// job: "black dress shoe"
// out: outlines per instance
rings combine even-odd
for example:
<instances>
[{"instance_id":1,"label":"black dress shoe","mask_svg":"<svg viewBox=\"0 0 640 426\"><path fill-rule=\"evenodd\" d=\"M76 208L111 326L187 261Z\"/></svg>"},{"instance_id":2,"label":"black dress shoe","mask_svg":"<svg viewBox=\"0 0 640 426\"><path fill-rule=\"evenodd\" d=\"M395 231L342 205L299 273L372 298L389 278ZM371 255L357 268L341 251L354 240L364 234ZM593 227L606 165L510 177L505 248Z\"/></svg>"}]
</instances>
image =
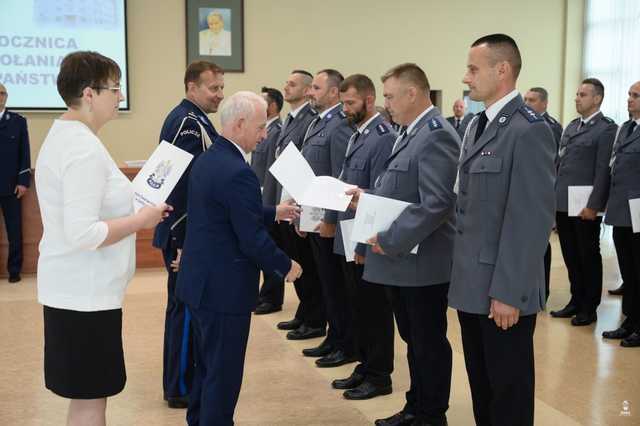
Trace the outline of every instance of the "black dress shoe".
<instances>
[{"instance_id":1,"label":"black dress shoe","mask_svg":"<svg viewBox=\"0 0 640 426\"><path fill-rule=\"evenodd\" d=\"M362 384L364 380L364 376L358 373L353 372L348 378L343 379L339 379L333 380L331 384L334 389L339 389L343 390L356 388Z\"/></svg>"},{"instance_id":2,"label":"black dress shoe","mask_svg":"<svg viewBox=\"0 0 640 426\"><path fill-rule=\"evenodd\" d=\"M302 325L302 321L296 318L293 319L288 321L279 322L276 327L281 330L295 330L301 326Z\"/></svg>"},{"instance_id":3,"label":"black dress shoe","mask_svg":"<svg viewBox=\"0 0 640 426\"><path fill-rule=\"evenodd\" d=\"M309 357L323 357L329 354L333 351L333 345L327 342L326 338L321 344L316 347L303 349L302 352L303 355Z\"/></svg>"},{"instance_id":4,"label":"black dress shoe","mask_svg":"<svg viewBox=\"0 0 640 426\"><path fill-rule=\"evenodd\" d=\"M577 314L578 310L576 306L572 305L568 305L563 308L563 309L555 311L550 311L550 315L555 318L570 318Z\"/></svg>"},{"instance_id":5,"label":"black dress shoe","mask_svg":"<svg viewBox=\"0 0 640 426\"><path fill-rule=\"evenodd\" d=\"M16 274L14 275L10 275L8 279L8 282L11 283L16 283L21 281L21 277L20 274Z\"/></svg>"},{"instance_id":6,"label":"black dress shoe","mask_svg":"<svg viewBox=\"0 0 640 426\"><path fill-rule=\"evenodd\" d=\"M416 419L412 424L411 422L411 426L448 426L448 423L445 417L444 421L441 421L435 422L422 419Z\"/></svg>"},{"instance_id":7,"label":"black dress shoe","mask_svg":"<svg viewBox=\"0 0 640 426\"><path fill-rule=\"evenodd\" d=\"M166 398L167 402L169 408L179 409L183 409L187 408L189 403L189 399L188 396L183 396L181 397L168 397Z\"/></svg>"},{"instance_id":8,"label":"black dress shoe","mask_svg":"<svg viewBox=\"0 0 640 426\"><path fill-rule=\"evenodd\" d=\"M371 383L365 381L358 386L352 389L346 390L343 394L344 398L348 400L364 400L373 398L378 396L392 394L392 385L384 386L378 386Z\"/></svg>"},{"instance_id":9,"label":"black dress shoe","mask_svg":"<svg viewBox=\"0 0 640 426\"><path fill-rule=\"evenodd\" d=\"M286 338L290 340L303 340L308 339L325 336L326 332L325 328L313 328L303 324L300 327L287 333Z\"/></svg>"},{"instance_id":10,"label":"black dress shoe","mask_svg":"<svg viewBox=\"0 0 640 426\"><path fill-rule=\"evenodd\" d=\"M571 321L571 325L576 326L587 326L597 321L597 315L596 313L588 314L578 313Z\"/></svg>"},{"instance_id":11,"label":"black dress shoe","mask_svg":"<svg viewBox=\"0 0 640 426\"><path fill-rule=\"evenodd\" d=\"M620 326L620 327L614 330L609 331L605 331L602 333L602 337L608 339L623 339L631 335L633 331L629 329L624 327L625 326Z\"/></svg>"},{"instance_id":12,"label":"black dress shoe","mask_svg":"<svg viewBox=\"0 0 640 426\"><path fill-rule=\"evenodd\" d=\"M407 413L401 411L387 418L375 420L375 426L404 426L411 425L415 419L415 415Z\"/></svg>"},{"instance_id":13,"label":"black dress shoe","mask_svg":"<svg viewBox=\"0 0 640 426\"><path fill-rule=\"evenodd\" d=\"M282 306L277 306L267 302L264 302L257 306L254 312L255 312L256 315L263 315L275 312L277 312L282 310Z\"/></svg>"},{"instance_id":14,"label":"black dress shoe","mask_svg":"<svg viewBox=\"0 0 640 426\"><path fill-rule=\"evenodd\" d=\"M635 331L637 332L634 332L630 335L622 340L620 344L623 347L640 347L640 331Z\"/></svg>"},{"instance_id":15,"label":"black dress shoe","mask_svg":"<svg viewBox=\"0 0 640 426\"><path fill-rule=\"evenodd\" d=\"M338 349L325 356L316 360L315 362L318 368L329 368L336 367L350 363L354 362L357 360L355 356L349 356L345 354L342 350Z\"/></svg>"},{"instance_id":16,"label":"black dress shoe","mask_svg":"<svg viewBox=\"0 0 640 426\"><path fill-rule=\"evenodd\" d=\"M610 295L621 296L623 295L625 283L624 285L624 281L618 288L612 290L608 290L608 292Z\"/></svg>"}]
</instances>

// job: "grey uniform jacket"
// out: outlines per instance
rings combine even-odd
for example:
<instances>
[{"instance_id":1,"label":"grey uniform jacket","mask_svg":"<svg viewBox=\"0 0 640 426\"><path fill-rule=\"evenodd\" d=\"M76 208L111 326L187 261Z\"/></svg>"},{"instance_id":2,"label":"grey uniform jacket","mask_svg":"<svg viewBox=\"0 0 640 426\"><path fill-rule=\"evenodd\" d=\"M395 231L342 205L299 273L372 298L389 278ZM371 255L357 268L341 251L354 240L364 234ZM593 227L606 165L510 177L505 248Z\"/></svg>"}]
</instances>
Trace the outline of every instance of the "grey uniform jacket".
<instances>
[{"instance_id":1,"label":"grey uniform jacket","mask_svg":"<svg viewBox=\"0 0 640 426\"><path fill-rule=\"evenodd\" d=\"M551 131L543 119L525 105L520 94L505 106L487 127L478 141L473 143L478 120L474 120L467 131L460 160L459 171L455 246L449 300L450 307L469 313L488 314L492 298L519 309L521 315L533 314L543 309L545 297L543 258L553 223L555 210L554 187L554 167L555 145Z\"/></svg>"},{"instance_id":2,"label":"grey uniform jacket","mask_svg":"<svg viewBox=\"0 0 640 426\"><path fill-rule=\"evenodd\" d=\"M458 134L461 139L464 135L465 131L472 119L474 115L472 114L467 114L465 115L464 115L461 122L457 129L455 127L455 116L453 116L447 117L447 121L452 125Z\"/></svg>"},{"instance_id":3,"label":"grey uniform jacket","mask_svg":"<svg viewBox=\"0 0 640 426\"><path fill-rule=\"evenodd\" d=\"M390 154L394 142L397 136L382 116L378 116L367 126L349 150L344 160L342 170L339 176L342 181L355 185L363 189L373 188L376 179L384 170L385 163ZM337 212L338 225L336 229L336 236L334 242L334 254L345 255L341 229L339 225L340 221L354 218L355 212L349 208L344 212Z\"/></svg>"},{"instance_id":4,"label":"grey uniform jacket","mask_svg":"<svg viewBox=\"0 0 640 426\"><path fill-rule=\"evenodd\" d=\"M628 201L629 199L640 198L640 129L637 127L629 137L626 136L632 121L630 120L624 123L618 134L618 138L614 145L614 156L612 157L610 183L608 190L608 200L605 218L605 223L615 226L620 226L631 227L632 225Z\"/></svg>"},{"instance_id":5,"label":"grey uniform jacket","mask_svg":"<svg viewBox=\"0 0 640 426\"><path fill-rule=\"evenodd\" d=\"M258 178L261 187L264 187L264 180L269 168L275 160L275 145L280 134L282 124L279 118L270 123L267 129L267 136L262 142L258 144L251 157L251 166Z\"/></svg>"},{"instance_id":6,"label":"grey uniform jacket","mask_svg":"<svg viewBox=\"0 0 640 426\"><path fill-rule=\"evenodd\" d=\"M580 118L573 120L566 128L561 139L557 162L556 200L558 212L568 212L568 186L574 186L593 185L593 190L588 200L587 207L598 211L604 211L606 205L609 180L609 161L617 127L613 120L599 113L579 129Z\"/></svg>"},{"instance_id":7,"label":"grey uniform jacket","mask_svg":"<svg viewBox=\"0 0 640 426\"><path fill-rule=\"evenodd\" d=\"M435 108L421 118L405 138L400 141L385 163L385 171L377 180L373 194L411 203L392 224L388 230L378 234L378 241L386 255L375 254L367 246L365 268L363 278L369 282L402 287L421 287L448 282L450 278L454 233L454 216L455 194L453 190L455 181L460 147L459 138L455 130L440 114L439 109ZM418 255L409 253L419 243Z\"/></svg>"},{"instance_id":8,"label":"grey uniform jacket","mask_svg":"<svg viewBox=\"0 0 640 426\"><path fill-rule=\"evenodd\" d=\"M550 127L556 143L556 150L558 149L563 131L563 127L557 120L552 117L546 112L541 115Z\"/></svg>"},{"instance_id":9,"label":"grey uniform jacket","mask_svg":"<svg viewBox=\"0 0 640 426\"><path fill-rule=\"evenodd\" d=\"M289 143L293 143L300 150L305 132L310 122L316 116L316 112L307 104L304 108L302 108L293 120L288 124L283 125L278 138L276 142L273 146L274 152L274 160L286 147ZM277 205L280 201L282 193L282 187L269 172L267 167L263 189L263 205Z\"/></svg>"}]
</instances>

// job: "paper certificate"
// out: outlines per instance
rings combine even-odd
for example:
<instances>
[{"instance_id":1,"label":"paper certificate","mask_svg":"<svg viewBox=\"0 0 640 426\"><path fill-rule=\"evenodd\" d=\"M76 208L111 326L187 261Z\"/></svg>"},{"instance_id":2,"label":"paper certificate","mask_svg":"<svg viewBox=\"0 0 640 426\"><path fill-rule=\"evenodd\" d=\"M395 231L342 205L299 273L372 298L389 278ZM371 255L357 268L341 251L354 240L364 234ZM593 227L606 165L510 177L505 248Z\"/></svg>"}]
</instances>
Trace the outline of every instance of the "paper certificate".
<instances>
[{"instance_id":1,"label":"paper certificate","mask_svg":"<svg viewBox=\"0 0 640 426\"><path fill-rule=\"evenodd\" d=\"M355 187L330 176L316 176L308 163L294 145L290 143L283 151L272 165L269 170L274 177L299 205L309 206L339 211L345 211L353 197L345 194L347 190Z\"/></svg>"},{"instance_id":2,"label":"paper certificate","mask_svg":"<svg viewBox=\"0 0 640 426\"><path fill-rule=\"evenodd\" d=\"M302 206L302 211L300 217L300 221L299 228L301 232L319 233L316 229L321 222L324 217L325 210L321 208L306 206Z\"/></svg>"},{"instance_id":3,"label":"paper certificate","mask_svg":"<svg viewBox=\"0 0 640 426\"><path fill-rule=\"evenodd\" d=\"M640 197L635 199L629 199L629 203L632 226L633 233L640 233Z\"/></svg>"},{"instance_id":4,"label":"paper certificate","mask_svg":"<svg viewBox=\"0 0 640 426\"><path fill-rule=\"evenodd\" d=\"M193 155L163 140L155 150L132 182L134 191L134 208L136 212L145 206L154 205L165 202L192 160Z\"/></svg>"},{"instance_id":5,"label":"paper certificate","mask_svg":"<svg viewBox=\"0 0 640 426\"><path fill-rule=\"evenodd\" d=\"M351 240L356 242L367 243L368 240L380 232L386 231L410 203L402 201L364 193L360 196L354 222ZM418 247L417 245L410 253L416 254Z\"/></svg>"},{"instance_id":6,"label":"paper certificate","mask_svg":"<svg viewBox=\"0 0 640 426\"><path fill-rule=\"evenodd\" d=\"M342 241L347 262L353 262L355 250L358 243L351 239L355 219L350 219L341 221L340 222L341 231L342 237Z\"/></svg>"},{"instance_id":7,"label":"paper certificate","mask_svg":"<svg viewBox=\"0 0 640 426\"><path fill-rule=\"evenodd\" d=\"M588 200L590 196L594 186L586 186L568 186L568 216L577 217L582 210L587 206ZM602 216L604 214L602 212L598 212L598 216Z\"/></svg>"}]
</instances>

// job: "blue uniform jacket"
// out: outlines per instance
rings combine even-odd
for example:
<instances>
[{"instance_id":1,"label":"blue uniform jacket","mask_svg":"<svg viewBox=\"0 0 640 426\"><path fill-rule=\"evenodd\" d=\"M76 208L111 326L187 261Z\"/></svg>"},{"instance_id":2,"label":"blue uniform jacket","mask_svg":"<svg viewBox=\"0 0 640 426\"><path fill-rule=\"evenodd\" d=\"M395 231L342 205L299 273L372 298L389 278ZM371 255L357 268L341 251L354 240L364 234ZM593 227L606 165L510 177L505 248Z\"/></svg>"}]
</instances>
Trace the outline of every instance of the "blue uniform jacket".
<instances>
[{"instance_id":1,"label":"blue uniform jacket","mask_svg":"<svg viewBox=\"0 0 640 426\"><path fill-rule=\"evenodd\" d=\"M187 99L183 99L181 103L172 110L165 120L160 135L160 141L174 142L175 146L194 155L194 161L205 149L203 145L201 131L198 121L203 125L212 141L217 137L217 132L208 118L199 107ZM193 161L168 198L166 202L174 208L171 214L162 222L155 227L153 246L162 249L168 248L171 242L177 248L182 248L186 232L186 219L188 179Z\"/></svg>"},{"instance_id":2,"label":"blue uniform jacket","mask_svg":"<svg viewBox=\"0 0 640 426\"><path fill-rule=\"evenodd\" d=\"M8 196L14 194L16 185L30 186L31 172L29 139L26 119L20 115L10 111L6 110L4 114L0 119L0 196Z\"/></svg>"},{"instance_id":3,"label":"blue uniform jacket","mask_svg":"<svg viewBox=\"0 0 640 426\"><path fill-rule=\"evenodd\" d=\"M177 298L195 309L203 309L224 313L249 314L257 302L260 270L283 277L290 270L291 261L276 245L268 234L265 224L275 220L275 207L263 207L258 179L239 151L231 142L219 136L211 147L195 161L190 175L188 205L189 224L182 255L176 290Z\"/></svg>"}]
</instances>

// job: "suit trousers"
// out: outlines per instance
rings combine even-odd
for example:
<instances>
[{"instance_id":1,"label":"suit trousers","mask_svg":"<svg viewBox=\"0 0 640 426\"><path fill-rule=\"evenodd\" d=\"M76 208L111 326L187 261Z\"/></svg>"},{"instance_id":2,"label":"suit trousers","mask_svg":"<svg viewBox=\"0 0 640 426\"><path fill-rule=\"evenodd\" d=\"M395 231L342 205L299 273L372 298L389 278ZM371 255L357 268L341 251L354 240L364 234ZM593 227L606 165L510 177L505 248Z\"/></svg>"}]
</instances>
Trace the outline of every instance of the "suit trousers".
<instances>
[{"instance_id":1,"label":"suit trousers","mask_svg":"<svg viewBox=\"0 0 640 426\"><path fill-rule=\"evenodd\" d=\"M234 425L233 416L241 388L246 350L250 328L251 314L232 314L215 312L200 308L191 307L196 348L196 369L187 414L187 422L189 426L225 426Z\"/></svg>"},{"instance_id":2,"label":"suit trousers","mask_svg":"<svg viewBox=\"0 0 640 426\"><path fill-rule=\"evenodd\" d=\"M602 259L600 251L600 234L601 216L594 221L584 220L577 217L568 217L567 212L557 212L556 221L562 253L568 271L571 293L571 299L570 304L576 306L579 312L587 315L594 314L601 301L602 285Z\"/></svg>"},{"instance_id":3,"label":"suit trousers","mask_svg":"<svg viewBox=\"0 0 640 426\"><path fill-rule=\"evenodd\" d=\"M615 226L613 229L613 239L618 260L619 267L623 281L625 284L622 303L622 310L626 318L624 326L632 330L640 332L640 233L634 234L631 227L619 227Z\"/></svg>"},{"instance_id":4,"label":"suit trousers","mask_svg":"<svg viewBox=\"0 0 640 426\"><path fill-rule=\"evenodd\" d=\"M327 342L331 344L337 349L341 349L349 356L354 353L352 334L348 331L351 326L349 319L346 289L341 268L341 257L333 253L334 238L324 238L316 234L309 234L308 236L320 281L328 323Z\"/></svg>"},{"instance_id":5,"label":"suit trousers","mask_svg":"<svg viewBox=\"0 0 640 426\"><path fill-rule=\"evenodd\" d=\"M446 335L447 331L447 298L449 283L420 287L406 287L386 286L390 297L400 336L407 344L407 355L410 377L410 388L406 395L405 412L416 415L417 419L438 425L444 422L449 405L452 365L452 350Z\"/></svg>"},{"instance_id":6,"label":"suit trousers","mask_svg":"<svg viewBox=\"0 0 640 426\"><path fill-rule=\"evenodd\" d=\"M477 426L534 426L534 405L535 373L533 339L536 321L536 315L521 316L518 323L505 331L500 328L486 315L474 314L458 311L466 367L471 390L475 421Z\"/></svg>"},{"instance_id":7,"label":"suit trousers","mask_svg":"<svg viewBox=\"0 0 640 426\"><path fill-rule=\"evenodd\" d=\"M177 250L174 246L163 249L163 256L168 275L167 286L167 304L165 314L165 324L163 354L163 389L165 398L186 396L190 393L194 370L194 345L192 332L191 313L185 304L176 298L175 289L176 289L177 273L171 269L170 264L177 256Z\"/></svg>"},{"instance_id":8,"label":"suit trousers","mask_svg":"<svg viewBox=\"0 0 640 426\"><path fill-rule=\"evenodd\" d=\"M21 206L21 201L14 195L8 195L4 196L0 196L0 207L2 210L7 234L9 249L7 263L7 270L11 276L20 274L23 262L22 243L22 229Z\"/></svg>"},{"instance_id":9,"label":"suit trousers","mask_svg":"<svg viewBox=\"0 0 640 426\"><path fill-rule=\"evenodd\" d=\"M549 243L546 250L544 257L545 282L545 301L548 300L550 293L550 272L552 255L552 251L550 243Z\"/></svg>"},{"instance_id":10,"label":"suit trousers","mask_svg":"<svg viewBox=\"0 0 640 426\"><path fill-rule=\"evenodd\" d=\"M284 299L284 280L281 276L274 274L268 274L263 271L263 283L260 289L259 296L259 303L269 303L275 306L282 306ZM268 226L269 234L279 248L283 249L284 245L280 230L276 222Z\"/></svg>"},{"instance_id":11,"label":"suit trousers","mask_svg":"<svg viewBox=\"0 0 640 426\"><path fill-rule=\"evenodd\" d=\"M366 381L379 386L386 386L391 385L391 375L394 364L394 326L393 311L385 286L368 282L362 279L364 265L358 265L343 258L343 269L348 298L348 302L352 319L355 349L355 354L361 362L355 367L355 372L362 375Z\"/></svg>"}]
</instances>

